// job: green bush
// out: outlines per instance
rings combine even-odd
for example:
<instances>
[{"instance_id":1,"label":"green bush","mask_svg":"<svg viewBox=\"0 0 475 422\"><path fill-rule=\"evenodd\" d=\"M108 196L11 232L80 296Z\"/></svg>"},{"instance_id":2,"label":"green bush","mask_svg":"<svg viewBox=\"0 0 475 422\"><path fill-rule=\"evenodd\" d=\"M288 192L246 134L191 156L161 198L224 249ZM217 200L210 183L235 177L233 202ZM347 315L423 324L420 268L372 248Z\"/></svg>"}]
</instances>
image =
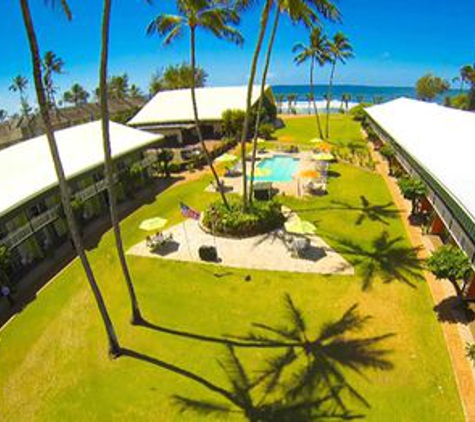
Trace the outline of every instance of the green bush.
<instances>
[{"instance_id":1,"label":"green bush","mask_svg":"<svg viewBox=\"0 0 475 422\"><path fill-rule=\"evenodd\" d=\"M270 123L262 123L259 127L259 136L266 140L269 140L273 138L273 135L275 131L274 125Z\"/></svg>"},{"instance_id":2,"label":"green bush","mask_svg":"<svg viewBox=\"0 0 475 422\"><path fill-rule=\"evenodd\" d=\"M369 106L369 104L363 103L360 104L352 108L349 113L352 118L356 121L360 121L361 122L365 119L366 115L365 108Z\"/></svg>"},{"instance_id":3,"label":"green bush","mask_svg":"<svg viewBox=\"0 0 475 422\"><path fill-rule=\"evenodd\" d=\"M269 232L281 226L285 220L281 210L281 205L277 202L273 201L261 202L255 201L246 212L243 212L241 201L235 201L231 202L229 211L220 200L219 202L212 203L204 213L203 224L206 228L218 235L233 237L249 237Z\"/></svg>"}]
</instances>

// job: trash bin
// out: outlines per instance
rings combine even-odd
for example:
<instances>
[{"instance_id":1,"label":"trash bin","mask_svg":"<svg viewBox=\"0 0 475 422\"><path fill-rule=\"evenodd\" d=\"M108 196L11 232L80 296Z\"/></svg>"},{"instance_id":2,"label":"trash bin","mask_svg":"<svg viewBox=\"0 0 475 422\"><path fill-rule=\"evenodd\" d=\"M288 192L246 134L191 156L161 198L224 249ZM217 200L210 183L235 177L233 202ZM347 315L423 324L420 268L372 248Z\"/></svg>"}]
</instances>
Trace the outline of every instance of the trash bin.
<instances>
[{"instance_id":1,"label":"trash bin","mask_svg":"<svg viewBox=\"0 0 475 422\"><path fill-rule=\"evenodd\" d=\"M202 245L204 246L199 247L199 256L202 261L211 262L217 262L218 260L218 256L216 248L213 246Z\"/></svg>"}]
</instances>

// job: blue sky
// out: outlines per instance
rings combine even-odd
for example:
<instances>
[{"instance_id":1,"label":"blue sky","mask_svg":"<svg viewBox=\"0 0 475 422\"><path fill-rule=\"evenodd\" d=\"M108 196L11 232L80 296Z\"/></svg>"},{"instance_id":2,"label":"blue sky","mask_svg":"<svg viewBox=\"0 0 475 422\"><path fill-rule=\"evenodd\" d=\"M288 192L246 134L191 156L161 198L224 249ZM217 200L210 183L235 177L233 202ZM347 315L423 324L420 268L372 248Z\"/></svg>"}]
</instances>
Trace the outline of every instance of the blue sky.
<instances>
[{"instance_id":1,"label":"blue sky","mask_svg":"<svg viewBox=\"0 0 475 422\"><path fill-rule=\"evenodd\" d=\"M337 84L412 86L419 76L429 71L451 79L462 65L475 62L475 27L472 20L475 15L475 2L471 0L448 1L444 0L338 0L338 4L343 14L344 22L339 26L325 26L330 34L341 28L350 38L355 48L356 58L338 70ZM68 0L75 16L69 24L59 11L44 7L44 0L30 0L42 51L52 50L65 60L67 73L57 78L56 83L62 90L78 81L90 90L97 86L97 69L99 56L101 0ZM170 47L162 47L159 39L147 37L145 33L146 26L155 15L164 11L173 11L173 2L155 0L151 7L145 0L114 0L112 20L110 74L128 72L131 80L146 89L150 76L156 69L188 59L189 42L186 36ZM198 33L198 62L209 72L209 85L244 84L249 70L250 59L257 33L259 10L258 6L244 15L240 28L245 38L245 46L238 47L216 40L206 33ZM2 56L0 64L0 107L14 112L18 107L17 95L7 90L11 80L17 73L30 77L29 55L18 1L0 1ZM293 66L291 48L297 42L306 41L307 33L304 28L283 21L277 38L270 78L270 84L305 84L307 80L307 68ZM325 68L317 77L317 82L324 83L328 79ZM32 103L35 95L30 91L29 97Z\"/></svg>"}]
</instances>

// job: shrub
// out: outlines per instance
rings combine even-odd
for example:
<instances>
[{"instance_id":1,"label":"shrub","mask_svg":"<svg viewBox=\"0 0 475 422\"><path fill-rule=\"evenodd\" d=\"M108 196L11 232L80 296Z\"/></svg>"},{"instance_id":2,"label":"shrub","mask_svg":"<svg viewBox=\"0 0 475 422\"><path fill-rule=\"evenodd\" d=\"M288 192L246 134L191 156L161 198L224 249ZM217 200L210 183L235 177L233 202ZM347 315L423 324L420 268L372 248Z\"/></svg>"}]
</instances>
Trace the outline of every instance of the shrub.
<instances>
[{"instance_id":1,"label":"shrub","mask_svg":"<svg viewBox=\"0 0 475 422\"><path fill-rule=\"evenodd\" d=\"M236 140L240 138L244 121L245 116L245 112L241 110L228 109L223 112L222 117L222 128L224 135L230 138L236 139Z\"/></svg>"},{"instance_id":2,"label":"shrub","mask_svg":"<svg viewBox=\"0 0 475 422\"><path fill-rule=\"evenodd\" d=\"M203 221L203 225L215 234L233 237L249 237L269 232L281 226L285 220L281 210L280 204L274 201L260 202L256 201L250 206L246 212L243 212L241 201L231 201L229 211L220 201L211 204L204 213Z\"/></svg>"},{"instance_id":3,"label":"shrub","mask_svg":"<svg viewBox=\"0 0 475 422\"><path fill-rule=\"evenodd\" d=\"M363 103L360 104L352 108L349 113L352 118L356 121L357 121L361 122L365 120L366 116L365 108L369 106L369 104Z\"/></svg>"},{"instance_id":4,"label":"shrub","mask_svg":"<svg viewBox=\"0 0 475 422\"><path fill-rule=\"evenodd\" d=\"M259 136L263 138L264 139L269 140L273 138L273 133L274 135L275 130L274 126L270 123L264 123L260 125L259 130Z\"/></svg>"},{"instance_id":5,"label":"shrub","mask_svg":"<svg viewBox=\"0 0 475 422\"><path fill-rule=\"evenodd\" d=\"M414 215L417 214L420 201L424 198L427 193L427 187L421 179L410 177L403 177L398 181L398 185L404 197L412 202L412 209L411 213Z\"/></svg>"},{"instance_id":6,"label":"shrub","mask_svg":"<svg viewBox=\"0 0 475 422\"><path fill-rule=\"evenodd\" d=\"M471 264L469 259L462 250L452 245L447 245L441 247L435 251L427 261L427 265L430 271L434 274L437 279L446 279L450 281L454 287L458 295L461 296L463 292L458 284L458 280L466 280L472 272Z\"/></svg>"}]
</instances>

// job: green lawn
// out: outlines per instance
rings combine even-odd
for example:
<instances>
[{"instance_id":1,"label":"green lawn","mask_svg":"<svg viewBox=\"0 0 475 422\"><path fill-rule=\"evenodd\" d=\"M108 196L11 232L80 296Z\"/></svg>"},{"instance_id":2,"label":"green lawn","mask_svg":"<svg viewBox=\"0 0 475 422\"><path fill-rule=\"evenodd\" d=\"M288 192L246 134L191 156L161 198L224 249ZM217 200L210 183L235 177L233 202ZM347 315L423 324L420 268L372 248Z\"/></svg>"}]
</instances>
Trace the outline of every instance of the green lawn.
<instances>
[{"instance_id":1,"label":"green lawn","mask_svg":"<svg viewBox=\"0 0 475 422\"><path fill-rule=\"evenodd\" d=\"M361 312L373 317L361 335L396 334L382 344L391 351L389 358L395 367L388 371L365 370L363 378L346 370L346 375L372 406L368 410L353 400L349 402L351 410L365 414L369 421L463 421L463 415L441 330L436 320L427 286L418 277L402 223L382 179L374 173L344 164L332 165L328 196L305 200L281 199L304 218L316 223L320 235L355 265L357 276L325 276L240 270L135 257L129 258L143 313L151 322L183 331L217 336L246 333L253 322L279 323L281 314L281 298L287 292L305 313L311 330L339 317L352 305L358 303ZM89 254L104 293L123 346L155 359L141 360L125 356L115 361L108 360L104 333L80 267L76 261L64 271L10 324L0 332L0 407L3 421L124 420L177 421L210 420L192 413L180 414L170 398L176 394L189 397L215 399L216 395L189 378L163 367L163 362L191 371L214 383L227 388L226 379L216 359L223 356L223 345L167 334L147 328L132 327L128 323L129 310L126 290L118 269L111 233L107 233ZM201 209L216 196L202 192L209 179L205 179L174 187L159 195L153 203L145 205L123 222L124 237L127 249L144 238L137 226L142 219L157 215L179 222L178 200ZM266 350L238 349L237 354L249 368L254 368L270 355ZM314 136L311 120L290 120L286 129L302 140ZM358 128L341 116L336 116L335 132L340 139L357 140ZM245 275L251 275L251 282L244 282ZM235 414L230 420L242 420Z\"/></svg>"}]
</instances>

